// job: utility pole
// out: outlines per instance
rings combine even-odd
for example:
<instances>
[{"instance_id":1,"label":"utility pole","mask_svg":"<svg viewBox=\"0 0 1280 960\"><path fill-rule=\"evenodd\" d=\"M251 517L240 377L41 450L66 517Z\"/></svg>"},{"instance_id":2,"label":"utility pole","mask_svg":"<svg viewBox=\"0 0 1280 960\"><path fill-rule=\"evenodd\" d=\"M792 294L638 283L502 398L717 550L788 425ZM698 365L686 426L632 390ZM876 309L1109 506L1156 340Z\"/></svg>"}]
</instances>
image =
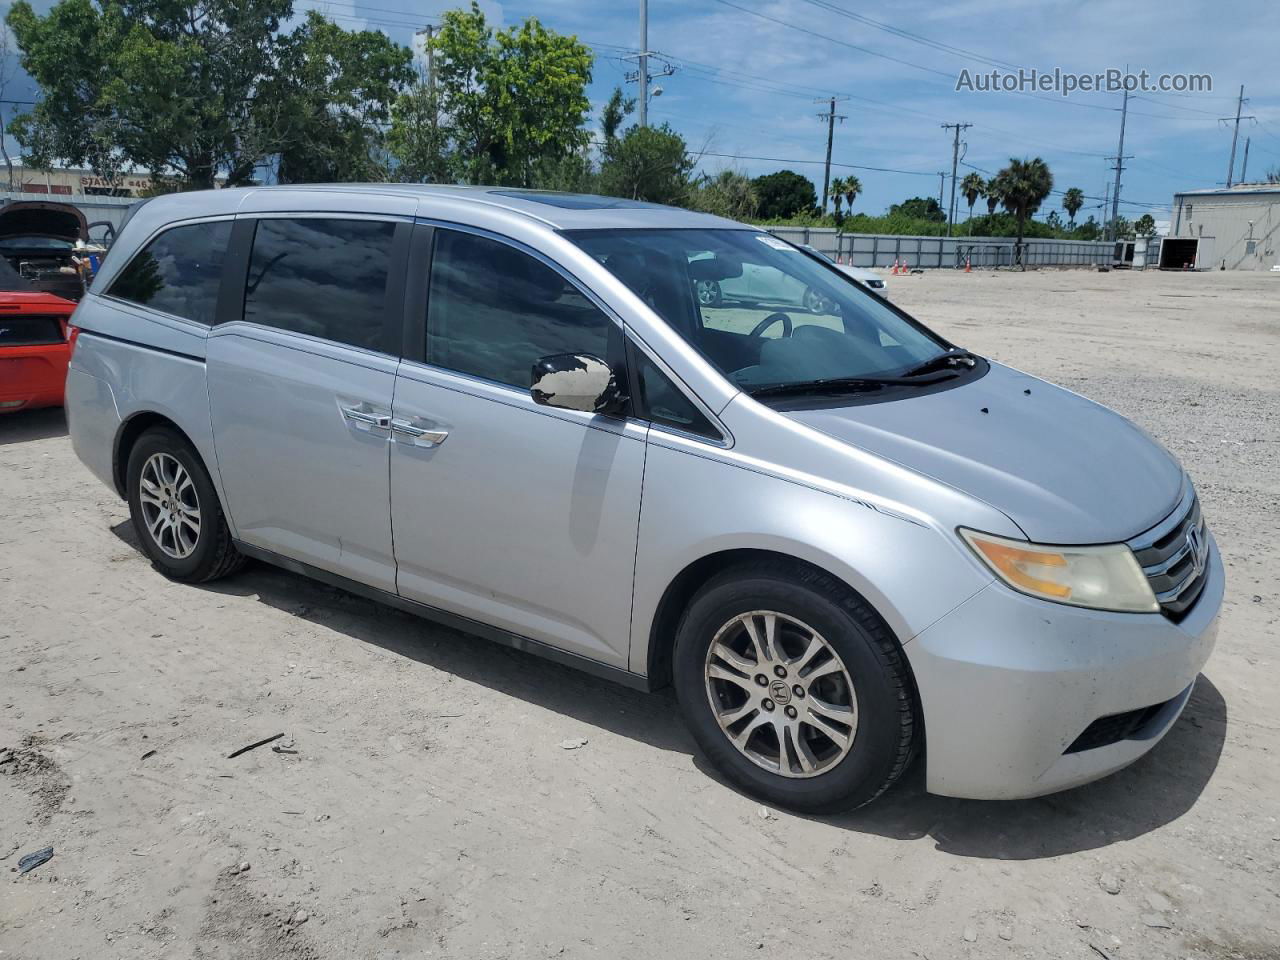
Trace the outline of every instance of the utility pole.
<instances>
[{"instance_id":1,"label":"utility pole","mask_svg":"<svg viewBox=\"0 0 1280 960\"><path fill-rule=\"evenodd\" d=\"M640 14L640 46L638 54L628 56L623 59L636 59L639 67L635 72L626 74L625 78L626 82L638 82L638 125L646 128L649 94L649 81L658 77L669 76L675 73L675 67L669 63L665 63L664 70L655 74L648 73L648 59L654 55L648 48L648 0L639 0ZM660 87L655 93L661 93Z\"/></svg>"},{"instance_id":2,"label":"utility pole","mask_svg":"<svg viewBox=\"0 0 1280 960\"><path fill-rule=\"evenodd\" d=\"M942 204L944 195L946 175L945 171L939 171L940 183L939 195L938 202L939 210L942 211Z\"/></svg>"},{"instance_id":3,"label":"utility pole","mask_svg":"<svg viewBox=\"0 0 1280 960\"><path fill-rule=\"evenodd\" d=\"M824 215L827 209L833 141L834 123L838 119L842 122L848 117L834 113L837 100L845 100L849 98L832 96L826 99L819 99L813 102L818 103L825 103L829 104L828 112L816 115L821 119L826 119L828 128L821 211Z\"/></svg>"},{"instance_id":4,"label":"utility pole","mask_svg":"<svg viewBox=\"0 0 1280 960\"><path fill-rule=\"evenodd\" d=\"M1124 168L1123 161L1134 157L1123 155L1124 139L1127 117L1127 105L1129 97L1127 86L1123 91L1122 114L1117 155L1113 159L1115 163L1115 175L1114 188L1111 194L1111 207L1110 224L1108 232L1111 241L1117 240L1117 230L1118 208L1121 183L1121 175Z\"/></svg>"},{"instance_id":5,"label":"utility pole","mask_svg":"<svg viewBox=\"0 0 1280 960\"><path fill-rule=\"evenodd\" d=\"M960 141L960 135L963 130L971 127L972 123L959 123L949 124L945 123L940 125L944 129L954 129L955 133L953 144L953 160L951 176L951 190L947 221L947 236L950 237L955 216L956 192L956 183Z\"/></svg>"},{"instance_id":6,"label":"utility pole","mask_svg":"<svg viewBox=\"0 0 1280 960\"><path fill-rule=\"evenodd\" d=\"M638 120L640 128L647 127L648 79L647 63L648 59L648 18L647 14L648 0L639 0L640 34L639 41L640 45L638 59Z\"/></svg>"},{"instance_id":7,"label":"utility pole","mask_svg":"<svg viewBox=\"0 0 1280 960\"><path fill-rule=\"evenodd\" d=\"M1239 183L1246 183L1247 181L1246 177L1250 143L1251 138L1247 137L1244 152Z\"/></svg>"},{"instance_id":8,"label":"utility pole","mask_svg":"<svg viewBox=\"0 0 1280 960\"><path fill-rule=\"evenodd\" d=\"M426 37L425 49L427 58L427 68L428 90L434 94L435 86L434 57L433 43L434 29L433 25L427 24L424 29Z\"/></svg>"},{"instance_id":9,"label":"utility pole","mask_svg":"<svg viewBox=\"0 0 1280 960\"><path fill-rule=\"evenodd\" d=\"M1234 118L1234 129L1226 185L1228 189L1233 185L1234 163L1236 154L1239 126L1242 119L1249 120L1256 120L1255 116L1241 116L1243 105L1249 101L1244 96L1244 86L1242 83L1238 97L1236 114ZM1232 122L1232 118L1220 118L1220 122L1227 123Z\"/></svg>"}]
</instances>

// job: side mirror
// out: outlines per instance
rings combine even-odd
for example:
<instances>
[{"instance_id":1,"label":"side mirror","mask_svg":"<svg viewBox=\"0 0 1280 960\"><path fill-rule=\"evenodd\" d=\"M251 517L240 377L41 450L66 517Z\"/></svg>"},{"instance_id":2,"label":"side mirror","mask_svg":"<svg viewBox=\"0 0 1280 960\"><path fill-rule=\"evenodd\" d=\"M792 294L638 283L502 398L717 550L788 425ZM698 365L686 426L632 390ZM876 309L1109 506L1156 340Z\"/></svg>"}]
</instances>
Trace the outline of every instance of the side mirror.
<instances>
[{"instance_id":1,"label":"side mirror","mask_svg":"<svg viewBox=\"0 0 1280 960\"><path fill-rule=\"evenodd\" d=\"M535 361L532 368L531 395L535 402L547 406L603 414L615 412L625 399L625 393L619 386L615 372L607 362L595 355L566 353L546 356Z\"/></svg>"}]
</instances>

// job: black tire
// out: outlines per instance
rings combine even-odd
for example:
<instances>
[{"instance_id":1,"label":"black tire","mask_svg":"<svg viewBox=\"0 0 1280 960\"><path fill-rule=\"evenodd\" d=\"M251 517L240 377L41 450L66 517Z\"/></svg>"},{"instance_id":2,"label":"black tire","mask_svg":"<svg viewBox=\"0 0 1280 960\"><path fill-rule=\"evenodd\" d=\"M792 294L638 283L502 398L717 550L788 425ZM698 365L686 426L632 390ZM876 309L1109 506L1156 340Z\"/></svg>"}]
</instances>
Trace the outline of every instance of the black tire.
<instances>
[{"instance_id":1,"label":"black tire","mask_svg":"<svg viewBox=\"0 0 1280 960\"><path fill-rule=\"evenodd\" d=\"M172 580L190 583L201 583L227 576L242 567L246 559L236 550L213 484L200 456L187 439L173 429L153 426L140 436L130 452L126 476L128 500L134 529L142 548L156 569ZM148 529L142 507L141 480L144 467L155 454L168 454L185 469L194 487L200 514L200 528L189 556L179 558L168 555Z\"/></svg>"},{"instance_id":2,"label":"black tire","mask_svg":"<svg viewBox=\"0 0 1280 960\"><path fill-rule=\"evenodd\" d=\"M856 808L872 801L899 779L911 762L917 729L914 683L899 643L875 611L839 581L813 568L764 561L731 569L714 577L692 599L678 627L673 656L673 683L684 720L707 759L730 781L748 793L777 806L807 813L829 813ZM788 777L755 764L731 743L712 711L704 673L708 649L719 628L737 616L755 610L771 610L799 620L815 628L845 663L857 699L858 723L849 751L827 770L805 779Z\"/></svg>"}]
</instances>

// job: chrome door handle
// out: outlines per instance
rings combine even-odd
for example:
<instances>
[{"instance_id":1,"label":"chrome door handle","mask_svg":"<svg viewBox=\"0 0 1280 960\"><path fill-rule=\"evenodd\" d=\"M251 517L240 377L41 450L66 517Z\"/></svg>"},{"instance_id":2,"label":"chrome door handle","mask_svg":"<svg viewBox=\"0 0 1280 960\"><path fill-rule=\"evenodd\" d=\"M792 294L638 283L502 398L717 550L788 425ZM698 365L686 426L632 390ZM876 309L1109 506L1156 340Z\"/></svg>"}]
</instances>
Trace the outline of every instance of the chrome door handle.
<instances>
[{"instance_id":1,"label":"chrome door handle","mask_svg":"<svg viewBox=\"0 0 1280 960\"><path fill-rule=\"evenodd\" d=\"M405 439L417 446L428 447L438 446L443 443L449 434L447 430L433 430L416 426L406 421L397 419L391 421L391 428L394 435Z\"/></svg>"},{"instance_id":2,"label":"chrome door handle","mask_svg":"<svg viewBox=\"0 0 1280 960\"><path fill-rule=\"evenodd\" d=\"M372 413L356 407L341 407L343 415L349 422L380 429L390 429L392 421L390 416Z\"/></svg>"}]
</instances>

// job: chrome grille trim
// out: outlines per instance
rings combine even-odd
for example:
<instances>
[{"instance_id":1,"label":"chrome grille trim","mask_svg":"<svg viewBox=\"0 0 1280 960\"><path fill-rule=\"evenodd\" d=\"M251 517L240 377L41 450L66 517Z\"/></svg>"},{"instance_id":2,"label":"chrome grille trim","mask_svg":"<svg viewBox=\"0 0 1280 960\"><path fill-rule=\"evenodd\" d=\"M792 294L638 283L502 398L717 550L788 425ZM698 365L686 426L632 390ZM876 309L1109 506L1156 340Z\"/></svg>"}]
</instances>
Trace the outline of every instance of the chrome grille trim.
<instances>
[{"instance_id":1,"label":"chrome grille trim","mask_svg":"<svg viewBox=\"0 0 1280 960\"><path fill-rule=\"evenodd\" d=\"M1165 615L1176 620L1181 618L1195 602L1207 579L1208 537L1198 500L1189 483L1184 483L1185 490L1177 506L1171 514L1150 530L1128 541Z\"/></svg>"}]
</instances>

